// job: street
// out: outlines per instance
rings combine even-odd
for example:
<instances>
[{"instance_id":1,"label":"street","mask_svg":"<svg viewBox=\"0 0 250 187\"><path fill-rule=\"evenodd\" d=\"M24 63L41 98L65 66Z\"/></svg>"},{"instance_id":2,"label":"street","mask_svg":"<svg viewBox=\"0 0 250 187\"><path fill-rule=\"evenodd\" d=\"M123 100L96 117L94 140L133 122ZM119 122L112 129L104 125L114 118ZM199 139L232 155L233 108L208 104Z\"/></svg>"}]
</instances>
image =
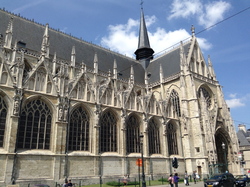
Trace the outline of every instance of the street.
<instances>
[{"instance_id":1,"label":"street","mask_svg":"<svg viewBox=\"0 0 250 187\"><path fill-rule=\"evenodd\" d=\"M202 181L200 181L195 184L192 182L188 183L191 184L188 186L193 187L204 187L204 182ZM151 186L149 187L169 187L169 184L167 184L165 185ZM178 186L179 187L185 187L187 186L183 183L179 183Z\"/></svg>"}]
</instances>

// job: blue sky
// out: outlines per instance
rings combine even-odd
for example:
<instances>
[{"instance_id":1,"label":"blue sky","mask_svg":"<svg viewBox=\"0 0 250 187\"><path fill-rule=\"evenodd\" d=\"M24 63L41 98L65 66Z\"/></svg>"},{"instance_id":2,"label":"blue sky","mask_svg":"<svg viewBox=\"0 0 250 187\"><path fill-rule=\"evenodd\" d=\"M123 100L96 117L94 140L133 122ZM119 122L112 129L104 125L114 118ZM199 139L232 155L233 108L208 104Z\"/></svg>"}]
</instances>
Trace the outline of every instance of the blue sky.
<instances>
[{"instance_id":1,"label":"blue sky","mask_svg":"<svg viewBox=\"0 0 250 187\"><path fill-rule=\"evenodd\" d=\"M248 129L250 129L250 36L250 1L246 0L222 0L218 1L206 0L143 0L143 7L148 29L151 46L158 55L173 45L190 37L191 31L190 32L191 25L194 25L197 37L205 58L209 55L213 64L218 81L223 86L224 96L228 105L231 109L231 114L237 131L238 124L245 124ZM39 23L44 24L48 23L51 28L58 29L66 33L123 54L134 57L133 54L137 47L141 0L35 0L0 0L0 7L29 19L33 19ZM220 23L215 26L204 31L203 30L217 23ZM240 13L243 9L247 10Z\"/></svg>"}]
</instances>

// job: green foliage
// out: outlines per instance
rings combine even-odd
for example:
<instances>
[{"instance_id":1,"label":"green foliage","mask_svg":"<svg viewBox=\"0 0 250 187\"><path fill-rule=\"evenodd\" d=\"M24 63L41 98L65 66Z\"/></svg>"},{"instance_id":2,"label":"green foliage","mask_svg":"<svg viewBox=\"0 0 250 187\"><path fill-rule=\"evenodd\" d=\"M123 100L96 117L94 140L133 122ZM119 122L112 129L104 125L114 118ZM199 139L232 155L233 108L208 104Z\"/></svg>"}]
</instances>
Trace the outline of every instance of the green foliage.
<instances>
[{"instance_id":1,"label":"green foliage","mask_svg":"<svg viewBox=\"0 0 250 187\"><path fill-rule=\"evenodd\" d=\"M124 183L123 182L111 181L109 182L107 182L106 185L111 186L124 186ZM139 185L139 182L134 181L131 181L127 182L127 185Z\"/></svg>"}]
</instances>

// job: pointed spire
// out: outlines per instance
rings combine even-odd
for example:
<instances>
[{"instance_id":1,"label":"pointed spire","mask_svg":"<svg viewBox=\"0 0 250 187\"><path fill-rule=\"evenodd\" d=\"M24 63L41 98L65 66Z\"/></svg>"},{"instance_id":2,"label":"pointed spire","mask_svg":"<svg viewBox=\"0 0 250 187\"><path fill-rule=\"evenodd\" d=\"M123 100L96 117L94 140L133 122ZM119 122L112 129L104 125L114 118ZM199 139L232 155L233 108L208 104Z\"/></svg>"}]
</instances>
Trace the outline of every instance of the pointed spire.
<instances>
[{"instance_id":1,"label":"pointed spire","mask_svg":"<svg viewBox=\"0 0 250 187\"><path fill-rule=\"evenodd\" d=\"M82 61L81 70L82 73L86 72L86 66L84 62L85 61Z\"/></svg>"},{"instance_id":2,"label":"pointed spire","mask_svg":"<svg viewBox=\"0 0 250 187\"><path fill-rule=\"evenodd\" d=\"M74 67L75 67L75 61L76 57L75 46L72 47L71 60L71 66Z\"/></svg>"},{"instance_id":3,"label":"pointed spire","mask_svg":"<svg viewBox=\"0 0 250 187\"><path fill-rule=\"evenodd\" d=\"M52 63L53 63L53 67L52 74L55 75L56 75L56 60L57 58L56 53L55 51L54 55Z\"/></svg>"},{"instance_id":4,"label":"pointed spire","mask_svg":"<svg viewBox=\"0 0 250 187\"><path fill-rule=\"evenodd\" d=\"M216 80L216 76L214 70L210 57L210 54L208 57L208 66L210 67L208 67L211 77L215 80Z\"/></svg>"},{"instance_id":5,"label":"pointed spire","mask_svg":"<svg viewBox=\"0 0 250 187\"><path fill-rule=\"evenodd\" d=\"M163 83L163 79L164 77L163 73L162 64L160 64L160 82Z\"/></svg>"},{"instance_id":6,"label":"pointed spire","mask_svg":"<svg viewBox=\"0 0 250 187\"><path fill-rule=\"evenodd\" d=\"M117 75L118 77L117 72L118 74L117 70L117 66L116 59L114 59L113 72L113 78L116 79L117 79Z\"/></svg>"},{"instance_id":7,"label":"pointed spire","mask_svg":"<svg viewBox=\"0 0 250 187\"><path fill-rule=\"evenodd\" d=\"M11 61L12 65L14 64L16 59L17 45L17 40L15 40L15 42L12 55L12 63Z\"/></svg>"},{"instance_id":8,"label":"pointed spire","mask_svg":"<svg viewBox=\"0 0 250 187\"><path fill-rule=\"evenodd\" d=\"M150 44L147 31L146 25L144 17L143 9L141 7L141 15L140 22L139 37L138 48L135 52L136 58L136 60L140 60L145 69L146 69L150 62L150 59L153 59L153 55L154 51L153 50L150 46Z\"/></svg>"},{"instance_id":9,"label":"pointed spire","mask_svg":"<svg viewBox=\"0 0 250 187\"><path fill-rule=\"evenodd\" d=\"M129 82L130 86L134 85L134 69L132 65L131 66L130 74L130 78Z\"/></svg>"},{"instance_id":10,"label":"pointed spire","mask_svg":"<svg viewBox=\"0 0 250 187\"><path fill-rule=\"evenodd\" d=\"M10 50L12 41L13 26L13 17L11 17L8 27L6 31L5 43L4 47L9 48Z\"/></svg>"},{"instance_id":11,"label":"pointed spire","mask_svg":"<svg viewBox=\"0 0 250 187\"><path fill-rule=\"evenodd\" d=\"M49 57L49 40L48 29L49 25L47 24L46 23L45 31L43 37L42 45L41 49L42 55L43 56Z\"/></svg>"},{"instance_id":12,"label":"pointed spire","mask_svg":"<svg viewBox=\"0 0 250 187\"><path fill-rule=\"evenodd\" d=\"M97 53L95 53L94 58L94 73L96 73L97 75L98 71L98 60Z\"/></svg>"}]
</instances>

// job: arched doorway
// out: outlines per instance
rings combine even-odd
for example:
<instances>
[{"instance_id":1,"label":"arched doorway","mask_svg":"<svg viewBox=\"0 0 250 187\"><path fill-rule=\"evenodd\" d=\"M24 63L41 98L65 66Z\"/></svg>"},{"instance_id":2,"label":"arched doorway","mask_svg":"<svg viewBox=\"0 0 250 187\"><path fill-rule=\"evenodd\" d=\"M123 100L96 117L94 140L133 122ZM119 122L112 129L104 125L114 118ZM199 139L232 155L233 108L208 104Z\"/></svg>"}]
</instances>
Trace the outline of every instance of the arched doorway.
<instances>
[{"instance_id":1,"label":"arched doorway","mask_svg":"<svg viewBox=\"0 0 250 187\"><path fill-rule=\"evenodd\" d=\"M228 155L229 143L224 133L219 130L220 131L217 131L215 135L215 139L217 155L217 166L216 168L217 172L215 170L215 173L225 173L227 170L228 172Z\"/></svg>"}]
</instances>

